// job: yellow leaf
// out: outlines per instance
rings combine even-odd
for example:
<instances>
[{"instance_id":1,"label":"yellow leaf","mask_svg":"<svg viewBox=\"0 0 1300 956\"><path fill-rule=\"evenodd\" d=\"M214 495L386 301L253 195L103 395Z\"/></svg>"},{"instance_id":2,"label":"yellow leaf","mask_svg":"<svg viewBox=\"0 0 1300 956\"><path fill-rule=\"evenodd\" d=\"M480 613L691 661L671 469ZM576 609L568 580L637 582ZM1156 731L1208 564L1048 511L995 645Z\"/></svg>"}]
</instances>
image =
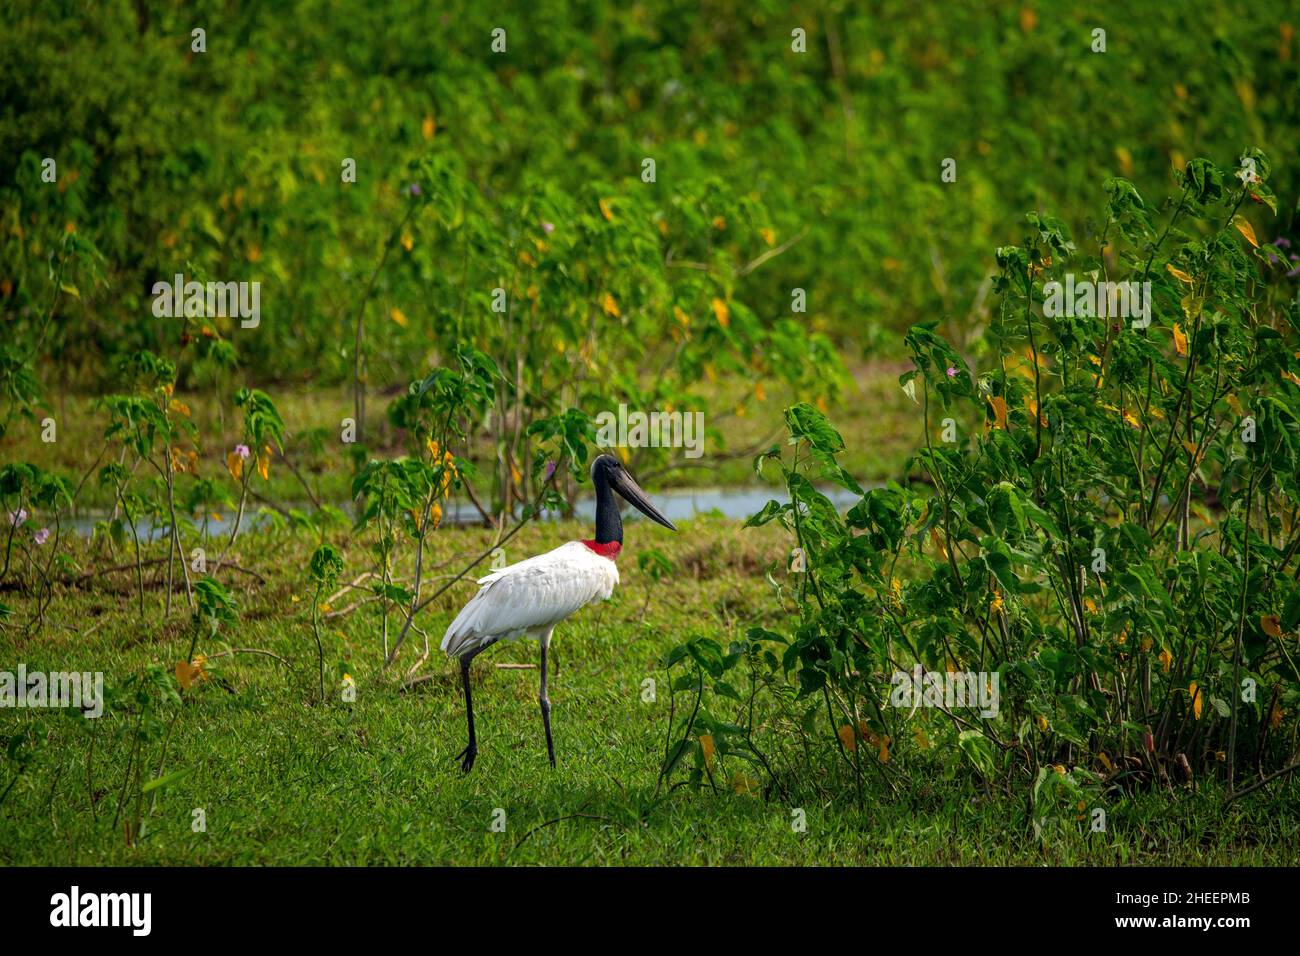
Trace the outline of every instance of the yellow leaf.
<instances>
[{"instance_id":1,"label":"yellow leaf","mask_svg":"<svg viewBox=\"0 0 1300 956\"><path fill-rule=\"evenodd\" d=\"M1279 615L1265 615L1260 618L1261 629L1269 636L1276 638L1280 638L1282 634Z\"/></svg>"},{"instance_id":2,"label":"yellow leaf","mask_svg":"<svg viewBox=\"0 0 1300 956\"><path fill-rule=\"evenodd\" d=\"M688 328L690 324L689 316L678 306L674 306L673 311L674 316L680 325L684 328Z\"/></svg>"},{"instance_id":3,"label":"yellow leaf","mask_svg":"<svg viewBox=\"0 0 1300 956\"><path fill-rule=\"evenodd\" d=\"M439 502L435 502L431 505L429 515L431 524L434 529L438 528L443 517L443 510Z\"/></svg>"},{"instance_id":4,"label":"yellow leaf","mask_svg":"<svg viewBox=\"0 0 1300 956\"><path fill-rule=\"evenodd\" d=\"M319 612L323 614L328 614L332 610L332 606L326 602L322 602L318 607Z\"/></svg>"},{"instance_id":5,"label":"yellow leaf","mask_svg":"<svg viewBox=\"0 0 1300 956\"><path fill-rule=\"evenodd\" d=\"M269 464L271 454L271 450L268 445L262 453L257 456L257 471L263 480L268 480Z\"/></svg>"},{"instance_id":6,"label":"yellow leaf","mask_svg":"<svg viewBox=\"0 0 1300 956\"><path fill-rule=\"evenodd\" d=\"M229 472L236 481L242 480L243 464L243 458L237 453L233 451L227 454L226 462Z\"/></svg>"},{"instance_id":7,"label":"yellow leaf","mask_svg":"<svg viewBox=\"0 0 1300 956\"><path fill-rule=\"evenodd\" d=\"M1045 716L1041 715L1036 715L1035 721L1040 731L1047 732L1049 728L1049 724Z\"/></svg>"},{"instance_id":8,"label":"yellow leaf","mask_svg":"<svg viewBox=\"0 0 1300 956\"><path fill-rule=\"evenodd\" d=\"M1085 597L1084 602L1085 608L1088 613L1095 615L1098 611L1096 604L1090 597Z\"/></svg>"},{"instance_id":9,"label":"yellow leaf","mask_svg":"<svg viewBox=\"0 0 1300 956\"><path fill-rule=\"evenodd\" d=\"M1204 303L1204 299L1190 292L1182 298L1180 304L1188 320L1194 322L1201 313Z\"/></svg>"},{"instance_id":10,"label":"yellow leaf","mask_svg":"<svg viewBox=\"0 0 1300 956\"><path fill-rule=\"evenodd\" d=\"M423 139L429 140L434 137L436 130L436 123L433 115L426 115L423 120L421 130Z\"/></svg>"},{"instance_id":11,"label":"yellow leaf","mask_svg":"<svg viewBox=\"0 0 1300 956\"><path fill-rule=\"evenodd\" d=\"M993 410L995 418L994 427L1005 430L1007 427L1007 408L1005 399L1001 396L990 396L988 400Z\"/></svg>"},{"instance_id":12,"label":"yellow leaf","mask_svg":"<svg viewBox=\"0 0 1300 956\"><path fill-rule=\"evenodd\" d=\"M401 327L405 328L408 324L408 320L403 311L399 308L393 307L390 312L390 319Z\"/></svg>"},{"instance_id":13,"label":"yellow leaf","mask_svg":"<svg viewBox=\"0 0 1300 956\"><path fill-rule=\"evenodd\" d=\"M1123 414L1124 421L1134 428L1139 429L1141 428L1141 424L1138 418L1131 411L1125 411Z\"/></svg>"},{"instance_id":14,"label":"yellow leaf","mask_svg":"<svg viewBox=\"0 0 1300 956\"><path fill-rule=\"evenodd\" d=\"M609 202L602 198L598 203L601 214L606 220L612 222L613 218L612 211Z\"/></svg>"},{"instance_id":15,"label":"yellow leaf","mask_svg":"<svg viewBox=\"0 0 1300 956\"><path fill-rule=\"evenodd\" d=\"M836 733L845 750L855 753L857 745L856 740L857 735L852 726L847 724L840 727Z\"/></svg>"},{"instance_id":16,"label":"yellow leaf","mask_svg":"<svg viewBox=\"0 0 1300 956\"><path fill-rule=\"evenodd\" d=\"M1189 274L1178 269L1171 264L1166 264L1167 271L1177 279L1189 285L1193 284L1194 280Z\"/></svg>"},{"instance_id":17,"label":"yellow leaf","mask_svg":"<svg viewBox=\"0 0 1300 956\"><path fill-rule=\"evenodd\" d=\"M1114 772L1114 767L1111 761L1105 752L1106 751L1100 751L1098 755L1099 760L1108 772Z\"/></svg>"},{"instance_id":18,"label":"yellow leaf","mask_svg":"<svg viewBox=\"0 0 1300 956\"><path fill-rule=\"evenodd\" d=\"M621 313L616 301L612 295L607 292L604 296L602 303L603 312L608 316L615 317L619 317Z\"/></svg>"},{"instance_id":19,"label":"yellow leaf","mask_svg":"<svg viewBox=\"0 0 1300 956\"><path fill-rule=\"evenodd\" d=\"M81 299L81 295L76 286L69 284L63 284L60 286L61 290L79 300Z\"/></svg>"},{"instance_id":20,"label":"yellow leaf","mask_svg":"<svg viewBox=\"0 0 1300 956\"><path fill-rule=\"evenodd\" d=\"M754 396L756 400L760 402L765 401L766 397L765 386L762 380L755 381L754 390Z\"/></svg>"},{"instance_id":21,"label":"yellow leaf","mask_svg":"<svg viewBox=\"0 0 1300 956\"><path fill-rule=\"evenodd\" d=\"M1203 702L1203 695L1199 690L1196 682L1190 682L1188 691L1192 701L1193 712L1195 719L1199 720L1202 716Z\"/></svg>"},{"instance_id":22,"label":"yellow leaf","mask_svg":"<svg viewBox=\"0 0 1300 956\"><path fill-rule=\"evenodd\" d=\"M183 690L187 690L198 681L207 679L207 674L204 667L206 659L203 655L198 655L193 662L182 661L178 662L175 669L175 675Z\"/></svg>"},{"instance_id":23,"label":"yellow leaf","mask_svg":"<svg viewBox=\"0 0 1300 956\"><path fill-rule=\"evenodd\" d=\"M1025 399L1025 403L1031 417L1037 417L1042 427L1048 427L1048 419L1045 413L1040 413L1038 404L1032 395L1026 393Z\"/></svg>"},{"instance_id":24,"label":"yellow leaf","mask_svg":"<svg viewBox=\"0 0 1300 956\"><path fill-rule=\"evenodd\" d=\"M1004 605L1003 598L1000 591L995 591L993 599L990 601L989 608L991 612L996 613L1002 612L1004 609Z\"/></svg>"},{"instance_id":25,"label":"yellow leaf","mask_svg":"<svg viewBox=\"0 0 1300 956\"><path fill-rule=\"evenodd\" d=\"M1186 336L1181 329L1178 323L1175 323L1173 327L1173 336L1176 352L1179 356L1186 356L1188 353L1188 341Z\"/></svg>"},{"instance_id":26,"label":"yellow leaf","mask_svg":"<svg viewBox=\"0 0 1300 956\"><path fill-rule=\"evenodd\" d=\"M1148 636L1142 639L1140 646L1141 651L1148 652L1153 645L1153 640Z\"/></svg>"},{"instance_id":27,"label":"yellow leaf","mask_svg":"<svg viewBox=\"0 0 1300 956\"><path fill-rule=\"evenodd\" d=\"M890 759L889 746L891 738L886 735L882 735L878 741L878 757L882 763L888 763Z\"/></svg>"},{"instance_id":28,"label":"yellow leaf","mask_svg":"<svg viewBox=\"0 0 1300 956\"><path fill-rule=\"evenodd\" d=\"M719 324L725 328L729 326L729 309L726 302L718 297L712 299L711 305L713 312Z\"/></svg>"},{"instance_id":29,"label":"yellow leaf","mask_svg":"<svg viewBox=\"0 0 1300 956\"><path fill-rule=\"evenodd\" d=\"M768 246L772 246L775 241L775 233L769 228L760 229L760 235Z\"/></svg>"},{"instance_id":30,"label":"yellow leaf","mask_svg":"<svg viewBox=\"0 0 1300 956\"><path fill-rule=\"evenodd\" d=\"M1282 371L1282 377L1283 379L1290 382L1300 387L1300 377L1289 371Z\"/></svg>"},{"instance_id":31,"label":"yellow leaf","mask_svg":"<svg viewBox=\"0 0 1300 956\"><path fill-rule=\"evenodd\" d=\"M708 734L704 734L699 737L702 752L706 765L711 767L713 762L714 752L715 749L712 735Z\"/></svg>"},{"instance_id":32,"label":"yellow leaf","mask_svg":"<svg viewBox=\"0 0 1300 956\"><path fill-rule=\"evenodd\" d=\"M931 543L945 560L948 558L948 552L943 540L940 535L937 527L930 528L930 537Z\"/></svg>"},{"instance_id":33,"label":"yellow leaf","mask_svg":"<svg viewBox=\"0 0 1300 956\"><path fill-rule=\"evenodd\" d=\"M1163 647L1159 655L1158 654L1158 659L1165 673L1169 672L1172 662L1172 655L1168 648Z\"/></svg>"},{"instance_id":34,"label":"yellow leaf","mask_svg":"<svg viewBox=\"0 0 1300 956\"><path fill-rule=\"evenodd\" d=\"M727 228L727 224L725 218L719 215L713 219L712 224L715 229L719 231L723 231Z\"/></svg>"},{"instance_id":35,"label":"yellow leaf","mask_svg":"<svg viewBox=\"0 0 1300 956\"><path fill-rule=\"evenodd\" d=\"M413 247L413 237L410 232L404 231L399 239L402 246L406 251L410 252Z\"/></svg>"},{"instance_id":36,"label":"yellow leaf","mask_svg":"<svg viewBox=\"0 0 1300 956\"><path fill-rule=\"evenodd\" d=\"M1115 149L1115 155L1122 173L1126 177L1131 175L1133 170L1133 164L1131 152L1127 148L1120 146Z\"/></svg>"},{"instance_id":37,"label":"yellow leaf","mask_svg":"<svg viewBox=\"0 0 1300 956\"><path fill-rule=\"evenodd\" d=\"M1253 247L1257 248L1259 244L1250 222L1240 215L1235 215L1232 220L1233 225Z\"/></svg>"}]
</instances>

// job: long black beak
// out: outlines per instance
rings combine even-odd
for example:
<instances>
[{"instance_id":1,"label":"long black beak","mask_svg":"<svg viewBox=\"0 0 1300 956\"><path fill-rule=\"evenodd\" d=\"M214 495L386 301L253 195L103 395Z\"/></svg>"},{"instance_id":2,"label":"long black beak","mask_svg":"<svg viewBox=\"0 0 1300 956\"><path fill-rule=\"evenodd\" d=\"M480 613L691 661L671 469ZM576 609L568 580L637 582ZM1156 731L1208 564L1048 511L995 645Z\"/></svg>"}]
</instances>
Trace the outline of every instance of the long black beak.
<instances>
[{"instance_id":1,"label":"long black beak","mask_svg":"<svg viewBox=\"0 0 1300 956\"><path fill-rule=\"evenodd\" d=\"M653 521L673 531L677 531L675 526L655 508L646 495L629 473L623 468L618 468L611 477L610 485L618 494Z\"/></svg>"}]
</instances>

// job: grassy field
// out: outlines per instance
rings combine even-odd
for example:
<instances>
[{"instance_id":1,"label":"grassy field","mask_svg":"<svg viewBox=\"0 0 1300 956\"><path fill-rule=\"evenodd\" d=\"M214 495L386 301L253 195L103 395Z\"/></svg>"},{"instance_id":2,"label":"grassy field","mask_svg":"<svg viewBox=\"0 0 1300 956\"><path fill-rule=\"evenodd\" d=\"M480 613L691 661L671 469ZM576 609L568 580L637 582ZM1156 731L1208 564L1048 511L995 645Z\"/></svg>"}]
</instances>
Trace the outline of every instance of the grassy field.
<instances>
[{"instance_id":1,"label":"grassy field","mask_svg":"<svg viewBox=\"0 0 1300 956\"><path fill-rule=\"evenodd\" d=\"M129 848L117 809L127 758L128 718L111 712L96 722L49 712L0 710L0 740L29 728L43 743L20 776L10 758L0 780L0 862L7 864L790 864L1272 864L1292 862L1300 825L1294 786L1224 809L1216 792L1141 793L1112 802L1107 834L1089 834L1082 824L1036 838L1022 798L984 792L947 752L900 768L900 793L870 792L865 808L824 798L804 805L806 832L792 829L792 806L759 793L657 786L669 711L667 694L643 703L641 681L662 676L661 655L693 632L723 641L780 614L762 573L783 556L784 543L768 529L744 530L735 522L702 518L686 524L678 536L640 521L629 527L620 588L609 603L582 612L557 632L551 688L558 768L548 767L538 708L536 669L500 667L535 664L536 644L500 645L477 659L474 674L481 754L472 773L464 776L454 758L464 743L464 713L456 666L437 651L437 639L472 585L457 584L420 618L434 649L418 672L430 678L404 691L399 684L423 648L407 647L390 675L381 672L377 614L367 607L326 622L330 657L343 656L356 682L356 701L344 703L333 676L327 702L315 703L316 662L306 602L304 539L250 535L240 540L238 561L259 575L221 572L239 602L240 618L223 645L204 642L210 676L186 693L166 749L156 739L145 749L146 778L185 769L183 777L145 797L143 838ZM18 625L32 605L10 593L17 615L0 633L0 661L46 670L101 669L109 686L152 663L170 670L185 656L189 639L183 606L162 626L160 588L150 583L143 626L134 612L129 575L115 572L90 589L60 588L44 630L24 634ZM486 530L453 529L432 536L431 564L446 574L490 543ZM589 532L584 526L528 526L508 547L511 561ZM635 554L649 547L664 550L677 571L657 585L636 567ZM88 570L114 562L81 548L78 557ZM349 576L367 560L356 547L347 555ZM207 832L191 831L194 809L204 810ZM284 660L247 652L220 656L229 647L269 651Z\"/></svg>"}]
</instances>

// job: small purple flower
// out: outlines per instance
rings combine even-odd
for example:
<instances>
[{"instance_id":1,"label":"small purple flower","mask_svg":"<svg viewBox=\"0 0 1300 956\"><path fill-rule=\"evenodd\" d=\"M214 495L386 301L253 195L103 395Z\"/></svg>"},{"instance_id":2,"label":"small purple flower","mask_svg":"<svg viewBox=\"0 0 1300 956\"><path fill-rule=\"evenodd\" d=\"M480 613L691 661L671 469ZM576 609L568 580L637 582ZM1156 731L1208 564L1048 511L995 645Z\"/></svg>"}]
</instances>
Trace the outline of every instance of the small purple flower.
<instances>
[{"instance_id":1,"label":"small purple flower","mask_svg":"<svg viewBox=\"0 0 1300 956\"><path fill-rule=\"evenodd\" d=\"M16 512L9 512L9 521L12 527L19 527L28 519L28 512L24 509L20 509Z\"/></svg>"},{"instance_id":2,"label":"small purple flower","mask_svg":"<svg viewBox=\"0 0 1300 956\"><path fill-rule=\"evenodd\" d=\"M234 451L241 459L246 460L250 457L250 449L245 444L236 444Z\"/></svg>"},{"instance_id":3,"label":"small purple flower","mask_svg":"<svg viewBox=\"0 0 1300 956\"><path fill-rule=\"evenodd\" d=\"M420 196L422 193L421 188L418 182L412 182L404 189L408 196Z\"/></svg>"},{"instance_id":4,"label":"small purple flower","mask_svg":"<svg viewBox=\"0 0 1300 956\"><path fill-rule=\"evenodd\" d=\"M34 537L35 544L39 546L44 545L49 538L51 533L49 528L43 528L35 532Z\"/></svg>"},{"instance_id":5,"label":"small purple flower","mask_svg":"<svg viewBox=\"0 0 1300 956\"><path fill-rule=\"evenodd\" d=\"M554 232L555 226L552 222L543 221L541 224L541 227L544 232L549 235Z\"/></svg>"},{"instance_id":6,"label":"small purple flower","mask_svg":"<svg viewBox=\"0 0 1300 956\"><path fill-rule=\"evenodd\" d=\"M546 479L549 480L553 475L556 469L556 465L554 461L548 461L546 468Z\"/></svg>"},{"instance_id":7,"label":"small purple flower","mask_svg":"<svg viewBox=\"0 0 1300 956\"><path fill-rule=\"evenodd\" d=\"M955 378L959 372L955 367L951 366L946 369L946 373L949 378Z\"/></svg>"},{"instance_id":8,"label":"small purple flower","mask_svg":"<svg viewBox=\"0 0 1300 956\"><path fill-rule=\"evenodd\" d=\"M1291 244L1290 240L1285 237L1279 237L1275 239L1273 244L1281 248L1288 248Z\"/></svg>"}]
</instances>

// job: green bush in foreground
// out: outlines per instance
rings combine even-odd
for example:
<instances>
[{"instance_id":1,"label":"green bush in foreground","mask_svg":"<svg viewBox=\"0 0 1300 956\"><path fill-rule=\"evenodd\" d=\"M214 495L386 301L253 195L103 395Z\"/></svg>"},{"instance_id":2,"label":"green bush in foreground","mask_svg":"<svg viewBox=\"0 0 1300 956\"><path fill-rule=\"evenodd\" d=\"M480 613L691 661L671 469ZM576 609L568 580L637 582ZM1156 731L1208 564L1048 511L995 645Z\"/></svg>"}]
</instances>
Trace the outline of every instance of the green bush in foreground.
<instances>
[{"instance_id":1,"label":"green bush in foreground","mask_svg":"<svg viewBox=\"0 0 1300 956\"><path fill-rule=\"evenodd\" d=\"M788 577L772 576L778 598L794 615L787 626L750 629L748 641L724 651L707 637L679 646L668 658L677 690L696 694L698 709L669 749L667 771L693 754L695 780L715 779L718 760L765 776L771 789L832 791L875 772L890 786L930 765L923 750L956 744L967 767L949 761L945 773L977 773L991 788L1030 788L1037 822L1098 806L1108 791L1221 779L1231 794L1295 766L1300 674L1296 667L1300 599L1295 560L1300 547L1300 354L1296 303L1275 295L1268 281L1283 257L1260 244L1237 210L1248 200L1269 204L1267 158L1250 150L1237 171L1194 159L1182 175L1181 192L1157 211L1127 181L1110 180L1105 222L1082 249L1055 218L1033 213L1024 243L998 250L1000 304L984 336L984 361L975 369L926 322L906 334L915 367L901 378L925 415L925 447L915 457L931 488L927 494L892 485L871 490L842 518L814 481L862 491L835 460L844 442L823 415L805 404L786 410L789 443L755 462L779 467L791 501L769 503L749 524L777 521L795 537ZM1091 282L1132 281L1132 316L1100 315L1087 301ZM970 698L944 697L949 683Z\"/></svg>"}]
</instances>

